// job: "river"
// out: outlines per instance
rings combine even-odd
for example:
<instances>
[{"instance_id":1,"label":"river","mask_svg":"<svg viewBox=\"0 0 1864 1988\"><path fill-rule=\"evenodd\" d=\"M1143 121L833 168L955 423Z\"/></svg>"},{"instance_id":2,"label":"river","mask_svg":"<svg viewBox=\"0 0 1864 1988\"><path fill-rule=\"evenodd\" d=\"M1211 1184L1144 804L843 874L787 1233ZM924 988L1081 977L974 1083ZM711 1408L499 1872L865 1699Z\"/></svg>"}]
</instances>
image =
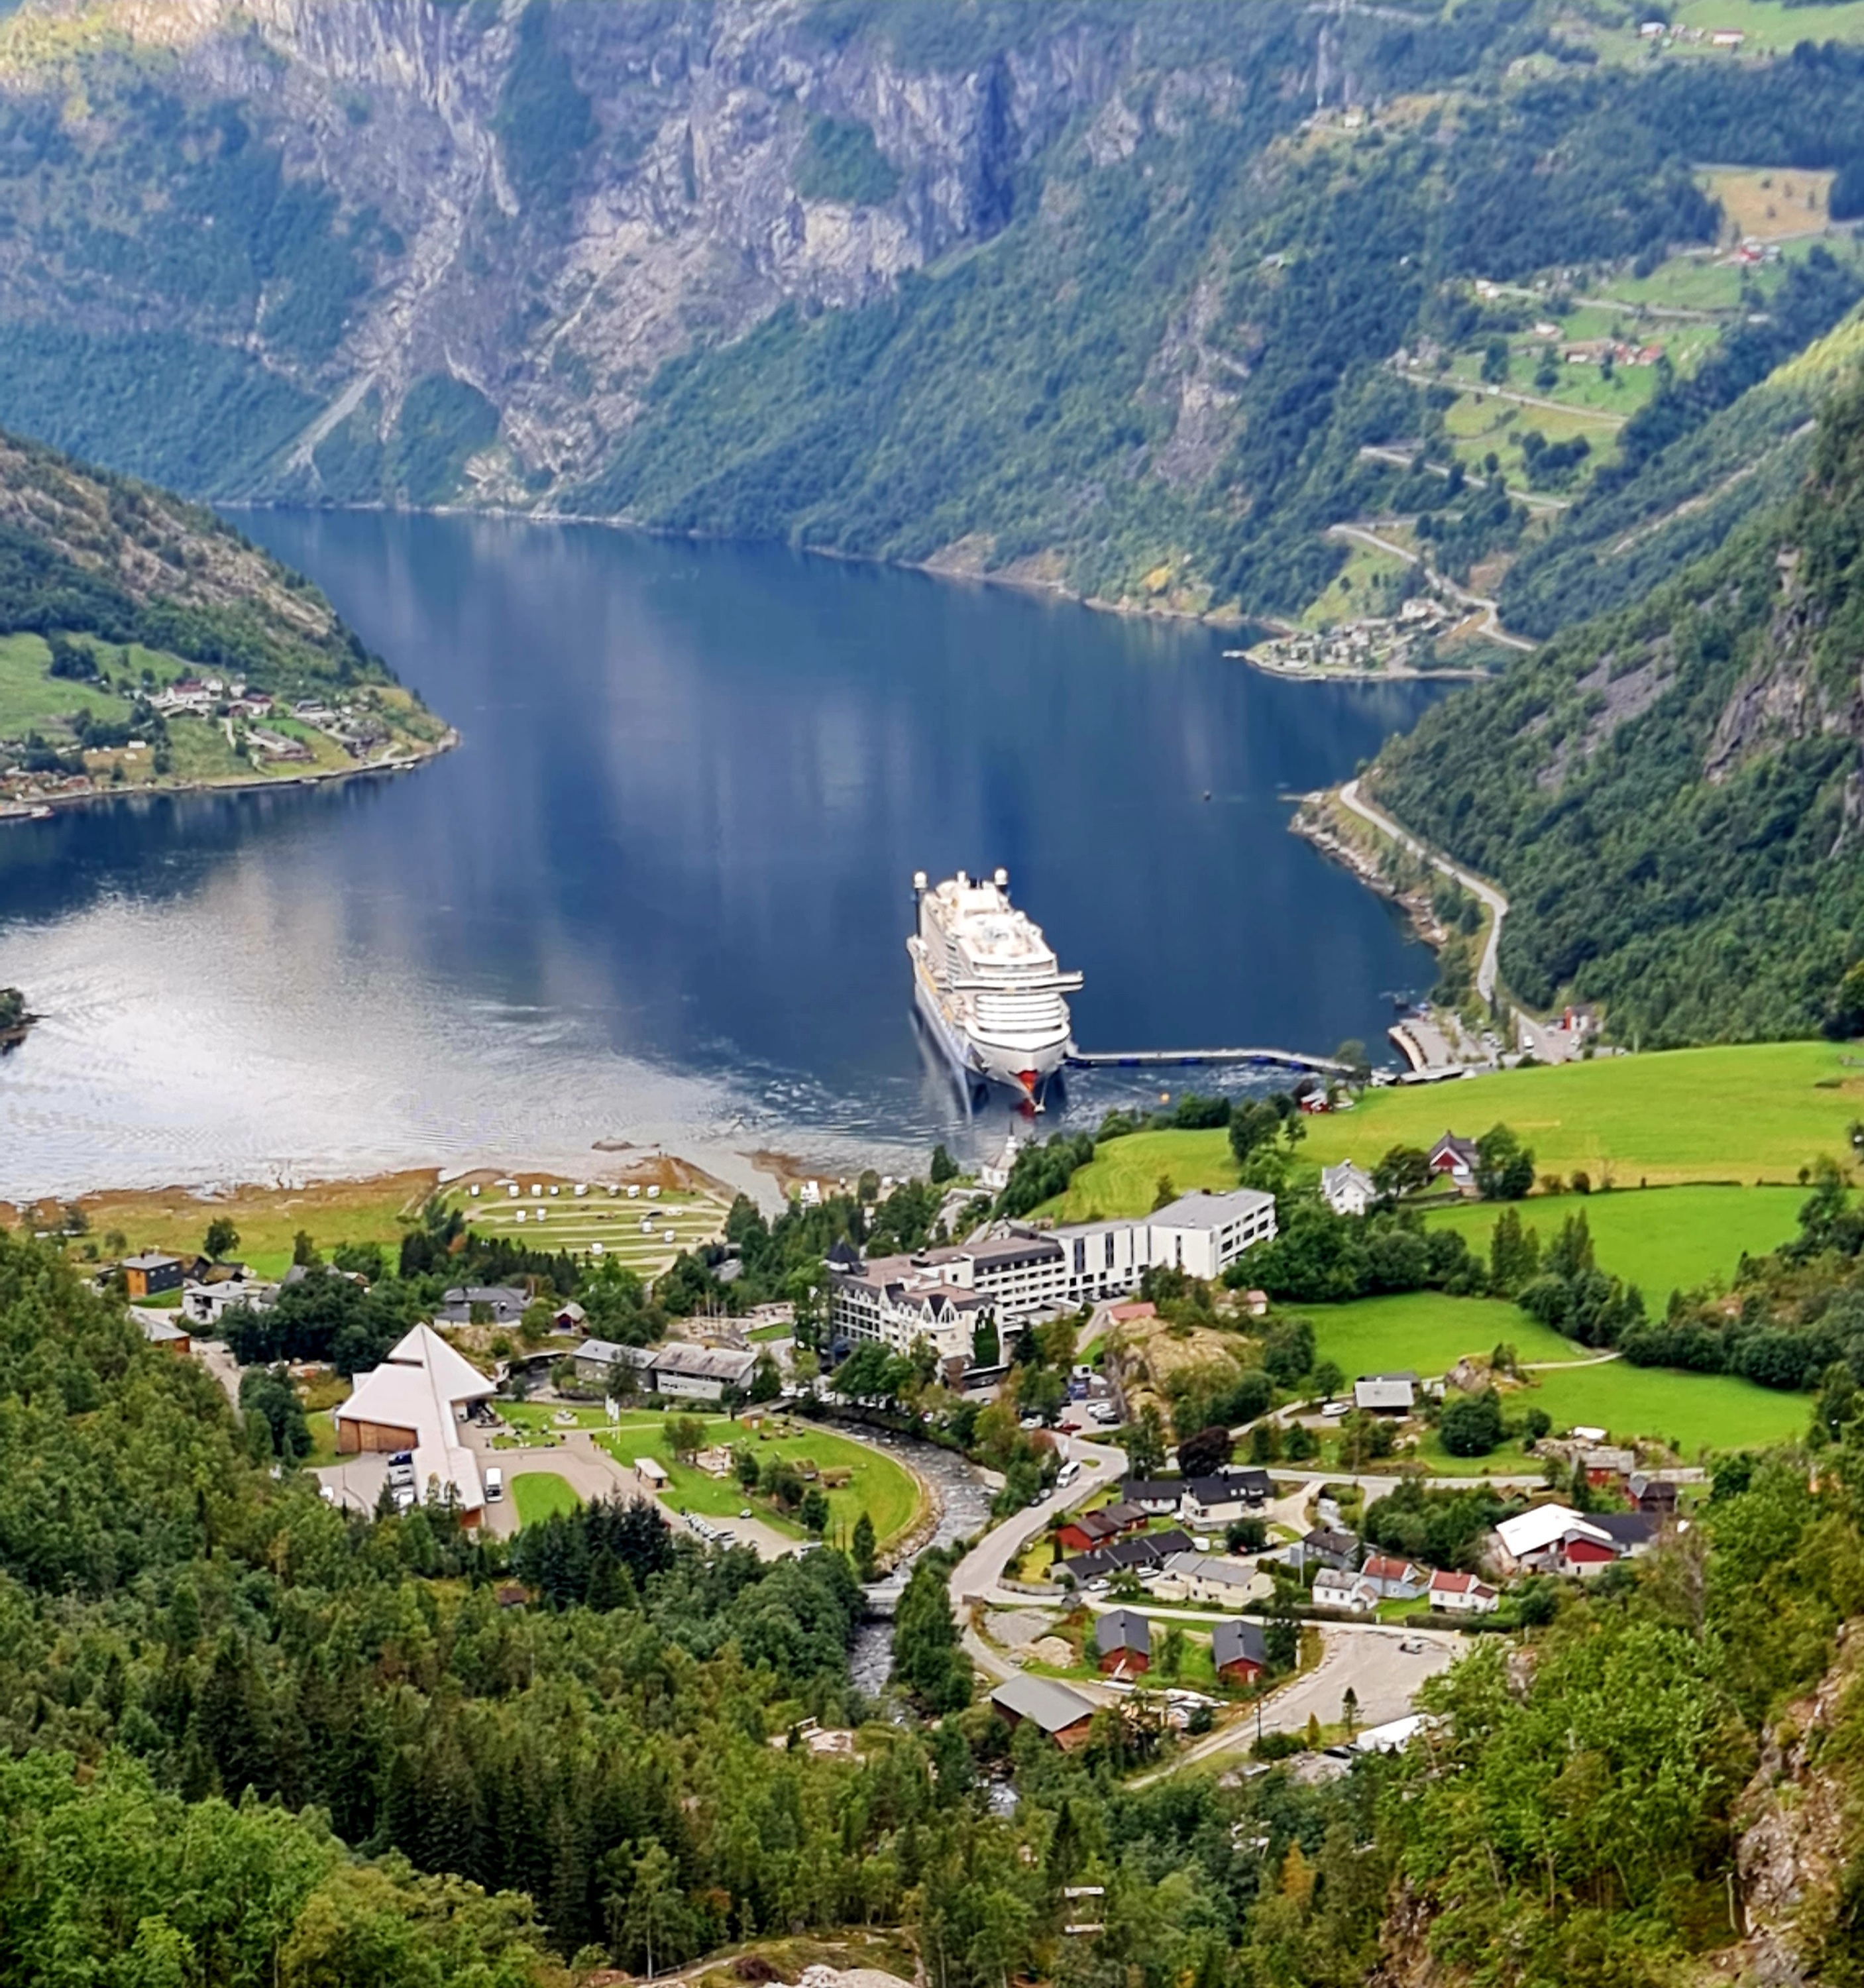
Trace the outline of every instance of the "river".
<instances>
[{"instance_id":1,"label":"river","mask_svg":"<svg viewBox=\"0 0 1864 1988\"><path fill-rule=\"evenodd\" d=\"M0 984L19 983L46 1019L0 1067L0 1198L120 1185L342 1175L400 1165L501 1161L587 1167L597 1142L663 1144L748 1183L758 1149L790 1151L827 1168L918 1162L939 1138L975 1152L1000 1142L1001 1126L970 1119L912 1022L905 954L911 873L1008 867L1014 892L1087 982L1074 1006L1084 1049L1260 1043L1327 1051L1349 1035L1382 1048L1391 991L1428 983L1431 963L1389 908L1286 831L1291 793L1340 778L1441 691L1434 686L1291 685L1222 658L1224 636L1196 625L1121 618L1029 595L760 548L662 541L593 527L366 513L262 512L235 522L320 583L365 638L462 732L460 748L415 775L335 787L126 802L0 829ZM1079 1123L1155 1087L1101 1072L1076 1080L1050 1123Z\"/></svg>"}]
</instances>

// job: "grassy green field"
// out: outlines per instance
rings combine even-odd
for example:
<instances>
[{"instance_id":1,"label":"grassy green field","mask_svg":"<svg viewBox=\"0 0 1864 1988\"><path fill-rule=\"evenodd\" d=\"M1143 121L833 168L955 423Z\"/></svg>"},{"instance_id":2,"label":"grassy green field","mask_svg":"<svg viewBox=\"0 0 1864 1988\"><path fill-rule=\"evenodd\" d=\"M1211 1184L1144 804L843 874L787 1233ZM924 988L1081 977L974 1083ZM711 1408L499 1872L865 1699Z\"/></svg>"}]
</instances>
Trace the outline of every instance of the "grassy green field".
<instances>
[{"instance_id":1,"label":"grassy green field","mask_svg":"<svg viewBox=\"0 0 1864 1988\"><path fill-rule=\"evenodd\" d=\"M1537 1230L1544 1246L1570 1214L1583 1212L1593 1237L1597 1259L1603 1268L1638 1285L1653 1309L1660 1309L1672 1290L1730 1283L1741 1253L1765 1254L1793 1236L1806 1191L1792 1187L1688 1187L1532 1199L1520 1211L1527 1226ZM1485 1254L1498 1209L1495 1204L1464 1202L1429 1214L1430 1224L1458 1229L1477 1253Z\"/></svg>"},{"instance_id":2,"label":"grassy green field","mask_svg":"<svg viewBox=\"0 0 1864 1988\"><path fill-rule=\"evenodd\" d=\"M909 1529L918 1510L918 1488L912 1474L886 1454L810 1425L786 1423L784 1435L768 1437L722 1416L706 1420L707 1442L726 1447L747 1442L760 1461L773 1452L791 1461L807 1458L820 1469L847 1469L852 1474L848 1485L828 1492L833 1523L851 1527L862 1511L867 1511L882 1547ZM597 1439L620 1462L629 1466L644 1455L658 1460L668 1471L668 1502L677 1510L729 1520L749 1504L767 1520L798 1534L800 1528L776 1519L763 1501L746 1496L734 1479L721 1479L675 1461L665 1435L666 1417L656 1414L629 1417Z\"/></svg>"},{"instance_id":3,"label":"grassy green field","mask_svg":"<svg viewBox=\"0 0 1864 1988\"><path fill-rule=\"evenodd\" d=\"M533 1523L556 1513L573 1511L580 1502L570 1485L560 1476L548 1472L526 1472L509 1480L509 1493L514 1503L521 1525Z\"/></svg>"},{"instance_id":4,"label":"grassy green field","mask_svg":"<svg viewBox=\"0 0 1864 1988\"><path fill-rule=\"evenodd\" d=\"M1512 1344L1523 1361L1561 1361L1585 1357L1585 1353L1506 1300L1455 1297L1427 1292L1379 1297L1335 1305L1302 1306L1297 1309L1314 1324L1318 1359L1334 1361L1349 1381L1357 1375L1410 1368L1428 1377L1444 1372L1466 1354L1487 1354L1500 1342Z\"/></svg>"},{"instance_id":5,"label":"grassy green field","mask_svg":"<svg viewBox=\"0 0 1864 1988\"><path fill-rule=\"evenodd\" d=\"M15 735L36 725L71 714L80 708L119 720L127 716L128 708L121 697L84 685L52 678L46 674L50 653L44 641L35 634L0 634L0 735Z\"/></svg>"},{"instance_id":6,"label":"grassy green field","mask_svg":"<svg viewBox=\"0 0 1864 1988\"><path fill-rule=\"evenodd\" d=\"M644 1276L658 1275L679 1251L711 1239L719 1232L728 1205L711 1194L667 1188L651 1201L594 1183L583 1196L574 1194L575 1182L527 1175L519 1185L526 1191L514 1197L507 1187L484 1184L476 1197L462 1188L449 1195L449 1205L459 1207L476 1233L531 1246L585 1253L599 1246L602 1253ZM540 1195L528 1192L534 1184L546 1189Z\"/></svg>"},{"instance_id":7,"label":"grassy green field","mask_svg":"<svg viewBox=\"0 0 1864 1988\"><path fill-rule=\"evenodd\" d=\"M1552 1416L1557 1430L1577 1424L1602 1426L1615 1436L1653 1435L1669 1440L1686 1457L1700 1450L1758 1447L1803 1434L1809 1418L1811 1397L1763 1388L1736 1377L1682 1374L1660 1369L1636 1368L1620 1361L1538 1375L1538 1384L1527 1398Z\"/></svg>"},{"instance_id":8,"label":"grassy green field","mask_svg":"<svg viewBox=\"0 0 1864 1988\"><path fill-rule=\"evenodd\" d=\"M1366 1093L1355 1110L1306 1121L1301 1158L1317 1166L1351 1158L1369 1167L1395 1144L1426 1147L1447 1128L1473 1137L1504 1121L1533 1148L1541 1172L1588 1172L1595 1185L1706 1182L1796 1184L1799 1169L1821 1155L1848 1157L1847 1124L1864 1114L1864 1055L1826 1041L1798 1041L1680 1050L1501 1072L1444 1086L1395 1087ZM1178 1190L1233 1186L1236 1177L1225 1131L1140 1133L1108 1144L1040 1213L1067 1220L1139 1215L1150 1208L1162 1175Z\"/></svg>"}]
</instances>

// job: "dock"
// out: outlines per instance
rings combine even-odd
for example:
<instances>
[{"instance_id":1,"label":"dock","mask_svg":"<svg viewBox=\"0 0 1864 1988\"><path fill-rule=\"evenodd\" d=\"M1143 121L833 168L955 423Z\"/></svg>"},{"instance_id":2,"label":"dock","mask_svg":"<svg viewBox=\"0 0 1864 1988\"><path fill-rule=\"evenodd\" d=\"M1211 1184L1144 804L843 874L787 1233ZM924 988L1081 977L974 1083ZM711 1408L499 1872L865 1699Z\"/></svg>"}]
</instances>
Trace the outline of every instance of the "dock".
<instances>
[{"instance_id":1,"label":"dock","mask_svg":"<svg viewBox=\"0 0 1864 1988\"><path fill-rule=\"evenodd\" d=\"M1159 1050L1104 1052L1071 1051L1065 1060L1068 1067L1082 1068L1189 1067L1203 1065L1243 1065L1348 1077L1352 1075L1354 1067L1335 1059L1282 1049L1261 1047L1229 1047L1177 1050Z\"/></svg>"}]
</instances>

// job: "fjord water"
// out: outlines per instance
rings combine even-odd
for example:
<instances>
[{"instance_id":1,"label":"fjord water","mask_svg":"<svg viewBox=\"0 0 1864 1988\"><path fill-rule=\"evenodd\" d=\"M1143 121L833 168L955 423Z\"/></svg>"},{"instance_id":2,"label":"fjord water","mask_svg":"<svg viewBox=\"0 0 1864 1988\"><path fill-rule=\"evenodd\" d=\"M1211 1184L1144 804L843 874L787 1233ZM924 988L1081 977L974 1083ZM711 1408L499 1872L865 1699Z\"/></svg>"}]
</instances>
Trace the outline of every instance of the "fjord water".
<instances>
[{"instance_id":1,"label":"fjord water","mask_svg":"<svg viewBox=\"0 0 1864 1988\"><path fill-rule=\"evenodd\" d=\"M1087 983L1074 1007L1084 1049L1267 1043L1325 1051L1349 1035L1382 1049L1391 990L1427 983L1431 965L1389 908L1287 831L1290 794L1345 776L1433 694L1420 685L1301 685L1267 679L1220 654L1224 637L1195 625L1129 620L1022 594L754 547L658 541L593 527L366 513L257 512L235 522L325 587L343 614L462 735L458 749L414 775L331 786L129 802L0 830L0 984L20 983L46 1019L0 1068L0 1196L178 1181L310 1175L479 1158L589 1165L596 1142L661 1143L743 1180L757 1148L836 1165L919 1156L939 1137L976 1148L1001 1130L969 1120L912 1021L905 954L911 873L1008 867L1013 891ZM1099 1074L1077 1078L1051 1124L1094 1117L1140 1083ZM1143 1091L1211 1080L1162 1072Z\"/></svg>"}]
</instances>

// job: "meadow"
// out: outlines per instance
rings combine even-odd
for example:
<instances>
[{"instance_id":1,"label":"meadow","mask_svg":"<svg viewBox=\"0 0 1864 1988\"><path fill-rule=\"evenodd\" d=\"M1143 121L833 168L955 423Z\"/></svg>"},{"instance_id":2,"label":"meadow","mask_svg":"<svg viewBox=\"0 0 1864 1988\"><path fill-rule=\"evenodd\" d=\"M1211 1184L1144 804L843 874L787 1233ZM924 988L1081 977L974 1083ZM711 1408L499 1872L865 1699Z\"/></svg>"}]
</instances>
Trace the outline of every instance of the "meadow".
<instances>
[{"instance_id":1,"label":"meadow","mask_svg":"<svg viewBox=\"0 0 1864 1988\"><path fill-rule=\"evenodd\" d=\"M1653 1436L1668 1441L1686 1458L1701 1451L1758 1447L1801 1435L1805 1431L1812 1405L1805 1395L1764 1388L1734 1376L1684 1374L1614 1361L1539 1374L1527 1399L1550 1414L1558 1430L1576 1425L1602 1426L1614 1437Z\"/></svg>"},{"instance_id":2,"label":"meadow","mask_svg":"<svg viewBox=\"0 0 1864 1988\"><path fill-rule=\"evenodd\" d=\"M1796 1185L1790 1187L1684 1186L1532 1199L1519 1209L1524 1225L1537 1231L1544 1247L1570 1215L1585 1215L1600 1266L1639 1286L1652 1310L1661 1310L1671 1290L1729 1285L1742 1254L1767 1254L1792 1236L1806 1192ZM1429 1212L1429 1222L1461 1232L1473 1251L1485 1255L1498 1209L1496 1204L1465 1202Z\"/></svg>"},{"instance_id":3,"label":"meadow","mask_svg":"<svg viewBox=\"0 0 1864 1988\"><path fill-rule=\"evenodd\" d=\"M1368 1168L1395 1144L1427 1147L1447 1128L1472 1138L1506 1121L1533 1151L1542 1174L1587 1171L1594 1187L1703 1183L1797 1185L1800 1170L1822 1155L1849 1158L1848 1124L1864 1116L1864 1057L1842 1045L1807 1040L1686 1050L1493 1073L1443 1086L1390 1087L1365 1093L1354 1109L1306 1120L1299 1158L1316 1167L1352 1158ZM1237 1177L1224 1131L1144 1132L1108 1143L1040 1213L1063 1220L1139 1215L1151 1208L1161 1176L1179 1190L1233 1187Z\"/></svg>"},{"instance_id":4,"label":"meadow","mask_svg":"<svg viewBox=\"0 0 1864 1988\"><path fill-rule=\"evenodd\" d=\"M1334 1361L1349 1381L1360 1374L1412 1368L1427 1378L1447 1371L1463 1354L1488 1355L1500 1343L1510 1344L1523 1362L1570 1361L1586 1357L1584 1351L1504 1300L1448 1297L1439 1293L1419 1292L1373 1297L1334 1305L1305 1305L1296 1307L1314 1327L1317 1360Z\"/></svg>"},{"instance_id":5,"label":"meadow","mask_svg":"<svg viewBox=\"0 0 1864 1988\"><path fill-rule=\"evenodd\" d=\"M760 1462L773 1453L793 1462L806 1458L820 1469L849 1472L848 1483L827 1491L834 1530L851 1529L862 1511L868 1513L882 1548L909 1530L919 1512L919 1486L912 1473L885 1453L810 1425L782 1422L783 1435L771 1435L722 1416L705 1420L706 1443L729 1448L747 1442ZM675 1459L666 1436L666 1417L656 1414L630 1416L595 1439L620 1462L630 1467L643 1456L652 1457L668 1472L666 1503L677 1510L729 1521L747 1506L779 1528L800 1537L801 1527L776 1516L766 1502L746 1496L734 1478L719 1479Z\"/></svg>"}]
</instances>

